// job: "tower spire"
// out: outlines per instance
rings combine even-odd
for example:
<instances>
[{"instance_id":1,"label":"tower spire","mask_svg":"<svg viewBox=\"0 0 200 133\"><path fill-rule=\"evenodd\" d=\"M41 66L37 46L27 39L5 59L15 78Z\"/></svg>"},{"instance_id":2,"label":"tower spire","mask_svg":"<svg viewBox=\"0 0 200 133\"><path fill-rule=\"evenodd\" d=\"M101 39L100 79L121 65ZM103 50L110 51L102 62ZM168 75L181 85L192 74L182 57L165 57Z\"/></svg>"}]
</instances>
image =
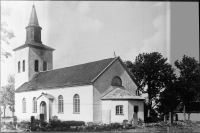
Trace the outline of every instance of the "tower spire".
<instances>
[{"instance_id":1,"label":"tower spire","mask_svg":"<svg viewBox=\"0 0 200 133\"><path fill-rule=\"evenodd\" d=\"M39 25L37 16L34 3L33 2L32 10L28 26L26 28L26 42L25 42L26 44L35 43L42 43L41 38L41 31L42 29Z\"/></svg>"},{"instance_id":2,"label":"tower spire","mask_svg":"<svg viewBox=\"0 0 200 133\"><path fill-rule=\"evenodd\" d=\"M34 3L33 3L31 16L29 22L28 26L29 25L30 26L39 26L38 20L36 12Z\"/></svg>"}]
</instances>

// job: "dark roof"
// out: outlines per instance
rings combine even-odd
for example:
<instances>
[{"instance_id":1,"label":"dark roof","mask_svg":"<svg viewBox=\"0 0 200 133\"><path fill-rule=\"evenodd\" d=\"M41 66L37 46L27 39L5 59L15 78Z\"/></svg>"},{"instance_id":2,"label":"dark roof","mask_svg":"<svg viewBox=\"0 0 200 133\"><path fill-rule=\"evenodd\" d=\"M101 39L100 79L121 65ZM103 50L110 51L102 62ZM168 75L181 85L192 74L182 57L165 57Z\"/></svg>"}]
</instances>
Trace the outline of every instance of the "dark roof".
<instances>
[{"instance_id":1,"label":"dark roof","mask_svg":"<svg viewBox=\"0 0 200 133\"><path fill-rule=\"evenodd\" d=\"M144 98L139 96L137 96L134 94L124 89L126 88L123 87L116 87L115 89L108 93L100 99L105 100L109 100L124 99L137 99L144 100Z\"/></svg>"},{"instance_id":2,"label":"dark roof","mask_svg":"<svg viewBox=\"0 0 200 133\"><path fill-rule=\"evenodd\" d=\"M183 103L181 102L174 111L176 113L183 113L184 106L185 104L185 112L188 113L200 113L200 102L185 103Z\"/></svg>"},{"instance_id":3,"label":"dark roof","mask_svg":"<svg viewBox=\"0 0 200 133\"><path fill-rule=\"evenodd\" d=\"M34 4L32 7L32 11L31 16L29 22L29 26L39 26L38 20L35 8Z\"/></svg>"},{"instance_id":4,"label":"dark roof","mask_svg":"<svg viewBox=\"0 0 200 133\"><path fill-rule=\"evenodd\" d=\"M63 68L49 71L41 72L40 72L36 75L28 82L25 83L16 90L16 92L29 91L40 90L38 89L52 88L68 86L75 86L92 84L93 81L111 64L117 59L118 59L118 57L116 58L111 58L98 61L84 64L68 67Z\"/></svg>"},{"instance_id":5,"label":"dark roof","mask_svg":"<svg viewBox=\"0 0 200 133\"><path fill-rule=\"evenodd\" d=\"M32 42L32 44L25 44L18 47L12 50L15 51L16 51L26 47L31 47L39 49L50 50L51 51L56 50L43 44L39 43Z\"/></svg>"}]
</instances>

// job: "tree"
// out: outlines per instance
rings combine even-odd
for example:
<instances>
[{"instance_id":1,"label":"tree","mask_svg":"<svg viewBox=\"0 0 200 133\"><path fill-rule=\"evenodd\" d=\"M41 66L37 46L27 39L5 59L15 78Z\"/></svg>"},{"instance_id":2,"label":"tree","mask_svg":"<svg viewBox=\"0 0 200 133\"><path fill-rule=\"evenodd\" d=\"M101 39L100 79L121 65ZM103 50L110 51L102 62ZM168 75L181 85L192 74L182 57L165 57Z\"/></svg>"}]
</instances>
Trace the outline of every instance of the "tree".
<instances>
[{"instance_id":1,"label":"tree","mask_svg":"<svg viewBox=\"0 0 200 133\"><path fill-rule=\"evenodd\" d=\"M14 36L15 38L14 32L8 28L8 26L4 19L5 17L9 16L11 11L10 9L2 8L2 14L1 12L2 17L1 26L1 56L8 58L10 55L11 57L11 53L4 50L4 46L5 44L9 44L9 40L13 38Z\"/></svg>"},{"instance_id":2,"label":"tree","mask_svg":"<svg viewBox=\"0 0 200 133\"><path fill-rule=\"evenodd\" d=\"M181 62L177 60L175 61L175 65L180 71L180 76L178 77L179 83L179 95L180 99L183 103L187 103L199 101L200 99L200 65L197 60L194 59L196 58L187 57L189 56L184 55ZM190 114L189 113L188 116L188 120L190 116Z\"/></svg>"},{"instance_id":3,"label":"tree","mask_svg":"<svg viewBox=\"0 0 200 133\"><path fill-rule=\"evenodd\" d=\"M169 113L167 112L173 112L180 102L178 98L178 92L179 94L178 90L179 84L178 80L177 80L172 83L167 85L166 89L160 93L160 95L159 102L160 102L157 109L158 111L161 115L165 115Z\"/></svg>"},{"instance_id":4,"label":"tree","mask_svg":"<svg viewBox=\"0 0 200 133\"><path fill-rule=\"evenodd\" d=\"M148 93L148 107L150 111L155 105L153 105L153 102L155 102L155 104L158 104L159 100L158 101L159 97L160 91L165 88L165 87L176 79L176 77L174 73L174 69L172 67L168 62L167 64L167 58L164 58L161 54L157 52L152 52L154 53L147 53L139 54L136 58L135 62L133 63L130 61L126 61L125 64L132 74L135 76L136 80L139 84L139 85L138 89L144 93Z\"/></svg>"},{"instance_id":5,"label":"tree","mask_svg":"<svg viewBox=\"0 0 200 133\"><path fill-rule=\"evenodd\" d=\"M5 116L5 110L8 105L10 109L13 113L13 117L14 115L14 110L15 112L14 108L15 92L14 93L15 89L14 87L15 85L15 79L13 75L9 75L8 78L8 85L2 87L0 93L1 97L0 102L1 104L4 108L4 118Z\"/></svg>"}]
</instances>

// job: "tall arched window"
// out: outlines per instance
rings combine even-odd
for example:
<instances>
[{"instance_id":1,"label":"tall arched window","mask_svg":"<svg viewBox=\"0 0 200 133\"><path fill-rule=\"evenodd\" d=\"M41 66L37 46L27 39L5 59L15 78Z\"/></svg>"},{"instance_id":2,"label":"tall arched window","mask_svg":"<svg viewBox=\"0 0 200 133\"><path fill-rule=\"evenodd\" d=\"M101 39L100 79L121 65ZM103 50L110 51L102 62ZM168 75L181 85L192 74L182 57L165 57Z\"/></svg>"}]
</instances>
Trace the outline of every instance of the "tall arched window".
<instances>
[{"instance_id":1,"label":"tall arched window","mask_svg":"<svg viewBox=\"0 0 200 133\"><path fill-rule=\"evenodd\" d=\"M112 79L111 85L114 86L120 86L118 87L122 86L122 81L120 77L116 76Z\"/></svg>"},{"instance_id":2,"label":"tall arched window","mask_svg":"<svg viewBox=\"0 0 200 133\"><path fill-rule=\"evenodd\" d=\"M58 111L59 113L63 113L64 112L63 109L64 111L63 104L63 96L60 95L58 98Z\"/></svg>"},{"instance_id":3,"label":"tall arched window","mask_svg":"<svg viewBox=\"0 0 200 133\"><path fill-rule=\"evenodd\" d=\"M20 73L20 60L18 63L18 73Z\"/></svg>"},{"instance_id":4,"label":"tall arched window","mask_svg":"<svg viewBox=\"0 0 200 133\"><path fill-rule=\"evenodd\" d=\"M35 96L33 99L33 113L37 113L37 100Z\"/></svg>"},{"instance_id":5,"label":"tall arched window","mask_svg":"<svg viewBox=\"0 0 200 133\"><path fill-rule=\"evenodd\" d=\"M47 62L45 60L43 63L43 71L46 71L47 69Z\"/></svg>"},{"instance_id":6,"label":"tall arched window","mask_svg":"<svg viewBox=\"0 0 200 133\"><path fill-rule=\"evenodd\" d=\"M26 100L27 99L23 98L22 103L22 112L25 113L26 113Z\"/></svg>"},{"instance_id":7,"label":"tall arched window","mask_svg":"<svg viewBox=\"0 0 200 133\"><path fill-rule=\"evenodd\" d=\"M35 60L35 72L38 72L39 66L39 61L37 60Z\"/></svg>"},{"instance_id":8,"label":"tall arched window","mask_svg":"<svg viewBox=\"0 0 200 133\"><path fill-rule=\"evenodd\" d=\"M23 60L23 73L25 70L25 60Z\"/></svg>"},{"instance_id":9,"label":"tall arched window","mask_svg":"<svg viewBox=\"0 0 200 133\"><path fill-rule=\"evenodd\" d=\"M80 113L80 98L78 94L77 94L75 96L74 94L74 99L73 102L74 100L73 106L74 104L74 113Z\"/></svg>"}]
</instances>

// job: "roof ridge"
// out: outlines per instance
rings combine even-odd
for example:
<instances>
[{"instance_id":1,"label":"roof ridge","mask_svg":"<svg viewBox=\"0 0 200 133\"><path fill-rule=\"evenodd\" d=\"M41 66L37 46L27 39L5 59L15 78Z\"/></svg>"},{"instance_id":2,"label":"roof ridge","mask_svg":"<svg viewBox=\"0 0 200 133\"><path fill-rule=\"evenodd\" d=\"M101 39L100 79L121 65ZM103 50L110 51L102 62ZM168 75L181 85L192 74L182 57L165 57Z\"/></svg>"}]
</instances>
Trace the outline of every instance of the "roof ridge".
<instances>
[{"instance_id":1,"label":"roof ridge","mask_svg":"<svg viewBox=\"0 0 200 133\"><path fill-rule=\"evenodd\" d=\"M79 66L83 65L97 62L110 59L116 59L114 58L109 58L105 59L94 61L81 64L73 65L74 66L69 66L61 68L53 69L51 70L41 71L41 73L52 71L57 70L59 70L72 67Z\"/></svg>"},{"instance_id":2,"label":"roof ridge","mask_svg":"<svg viewBox=\"0 0 200 133\"><path fill-rule=\"evenodd\" d=\"M108 66L103 69L103 71L102 71L98 74L97 75L91 82L94 82L106 69L107 71L107 68L111 66L113 63L114 62L119 58L119 56L114 58L113 58L112 62L109 63Z\"/></svg>"}]
</instances>

